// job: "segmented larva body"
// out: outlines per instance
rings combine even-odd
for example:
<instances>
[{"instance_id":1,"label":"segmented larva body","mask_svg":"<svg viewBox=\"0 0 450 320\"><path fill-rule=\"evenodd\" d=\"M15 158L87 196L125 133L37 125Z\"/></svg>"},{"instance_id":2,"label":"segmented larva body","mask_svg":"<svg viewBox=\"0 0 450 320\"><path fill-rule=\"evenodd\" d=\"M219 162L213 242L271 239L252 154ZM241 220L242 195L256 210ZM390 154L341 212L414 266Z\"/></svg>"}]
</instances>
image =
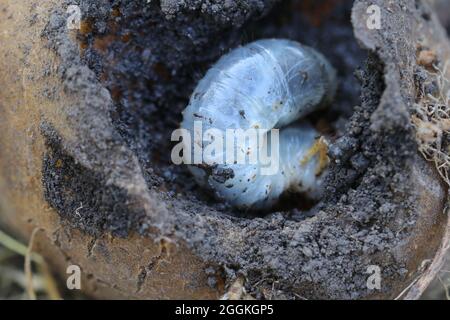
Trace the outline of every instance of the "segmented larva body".
<instances>
[{"instance_id":1,"label":"segmented larva body","mask_svg":"<svg viewBox=\"0 0 450 320\"><path fill-rule=\"evenodd\" d=\"M261 164L214 163L214 159L203 159L204 163L199 165L188 165L198 184L212 189L218 197L239 208L259 209L273 205L285 190L308 193L310 197L316 195L320 188L323 160L326 154L318 141L319 135L312 126L305 122L296 121L331 101L336 91L336 74L330 63L317 51L293 41L278 39L259 40L233 50L211 67L194 91L189 104L183 113L182 128L194 131L194 121L202 121L203 132L210 128L216 128L220 130L259 128L268 132L273 128L279 128L279 154L273 161L279 161L277 172L269 175L261 175ZM250 154L252 146L246 144L245 147L237 145L235 152ZM225 149L223 153L215 154L213 158L217 159L225 154ZM270 150L270 140L266 148Z\"/></svg>"}]
</instances>

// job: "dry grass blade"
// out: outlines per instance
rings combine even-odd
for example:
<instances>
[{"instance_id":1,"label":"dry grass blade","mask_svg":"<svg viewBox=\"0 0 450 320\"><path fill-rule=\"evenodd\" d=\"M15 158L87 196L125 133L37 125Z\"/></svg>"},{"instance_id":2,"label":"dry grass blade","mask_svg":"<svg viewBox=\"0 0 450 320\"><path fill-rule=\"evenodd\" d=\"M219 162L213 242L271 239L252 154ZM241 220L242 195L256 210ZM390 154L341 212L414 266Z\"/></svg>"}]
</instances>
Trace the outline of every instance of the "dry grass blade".
<instances>
[{"instance_id":1,"label":"dry grass blade","mask_svg":"<svg viewBox=\"0 0 450 320\"><path fill-rule=\"evenodd\" d=\"M23 271L18 270L8 271L9 278L25 289L27 294L30 299L37 299L36 292L37 290L41 291L44 289L48 298L54 300L58 300L62 299L56 282L46 262L40 255L33 252L33 245L37 232L41 229L34 229L28 247L0 230L0 245L6 249L0 251L0 262L13 257L17 254L25 258L24 269ZM32 262L36 263L39 275L32 275Z\"/></svg>"},{"instance_id":2,"label":"dry grass blade","mask_svg":"<svg viewBox=\"0 0 450 320\"><path fill-rule=\"evenodd\" d=\"M418 89L417 103L414 104L414 113L411 119L413 124L416 129L416 139L418 144L419 150L427 161L434 162L436 168L443 180L450 186L450 109L449 105L450 93L450 84L445 75L447 71L447 62L441 71L437 66L433 66L434 71L425 70L427 77L423 82Z\"/></svg>"},{"instance_id":3,"label":"dry grass blade","mask_svg":"<svg viewBox=\"0 0 450 320\"><path fill-rule=\"evenodd\" d=\"M36 294L34 290L33 284L33 280L31 264L31 258L33 245L36 234L41 230L37 228L35 229L34 229L31 235L28 247L25 255L25 259L24 268L27 281L27 287L26 285L28 297L32 300L36 300Z\"/></svg>"},{"instance_id":4,"label":"dry grass blade","mask_svg":"<svg viewBox=\"0 0 450 320\"><path fill-rule=\"evenodd\" d=\"M43 263L38 265L39 270L40 272L43 276L45 281L46 289L48 296L51 300L62 300L62 298L59 292L57 283L56 282L46 262L44 261Z\"/></svg>"},{"instance_id":5,"label":"dry grass blade","mask_svg":"<svg viewBox=\"0 0 450 320\"><path fill-rule=\"evenodd\" d=\"M21 243L13 238L2 231L0 229L0 245L1 245L13 252L18 254L22 256L26 255L28 250L27 246ZM33 253L31 256L31 258L34 262L38 263L42 263L43 261L42 257L38 255Z\"/></svg>"},{"instance_id":6,"label":"dry grass blade","mask_svg":"<svg viewBox=\"0 0 450 320\"><path fill-rule=\"evenodd\" d=\"M439 281L442 285L443 286L447 301L448 300L450 300L450 291L449 289L450 285L447 284L442 280L441 276L439 276L437 277Z\"/></svg>"}]
</instances>

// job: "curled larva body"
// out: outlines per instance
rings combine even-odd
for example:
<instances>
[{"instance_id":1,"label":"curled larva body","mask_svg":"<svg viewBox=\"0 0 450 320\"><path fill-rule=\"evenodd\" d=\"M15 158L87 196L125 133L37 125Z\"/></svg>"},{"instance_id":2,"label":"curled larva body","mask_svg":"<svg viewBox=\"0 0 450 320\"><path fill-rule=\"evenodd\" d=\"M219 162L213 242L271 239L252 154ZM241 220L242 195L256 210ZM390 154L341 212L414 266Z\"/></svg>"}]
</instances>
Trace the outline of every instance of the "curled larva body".
<instances>
[{"instance_id":1,"label":"curled larva body","mask_svg":"<svg viewBox=\"0 0 450 320\"><path fill-rule=\"evenodd\" d=\"M323 152L312 152L313 148L317 151L318 134L311 125L304 123L291 124L304 116L331 101L336 89L336 77L334 69L322 55L313 49L289 40L270 39L256 41L233 50L211 67L194 91L189 104L183 113L182 128L195 132L194 123L201 120L203 133L212 128L220 130L257 128L265 132L266 145L261 147L266 153L271 147L270 129L279 128L278 152L272 154L272 161L277 161L277 171L270 174L261 174L262 165L258 162L253 164L225 163L217 160L226 154L226 150L209 155L203 155L202 164L188 165L198 184L212 189L218 197L239 208L249 208L258 209L270 206L276 202L281 194L287 190L317 194L320 187L320 170ZM249 154L255 146L245 140L245 146L237 144L233 152Z\"/></svg>"}]
</instances>

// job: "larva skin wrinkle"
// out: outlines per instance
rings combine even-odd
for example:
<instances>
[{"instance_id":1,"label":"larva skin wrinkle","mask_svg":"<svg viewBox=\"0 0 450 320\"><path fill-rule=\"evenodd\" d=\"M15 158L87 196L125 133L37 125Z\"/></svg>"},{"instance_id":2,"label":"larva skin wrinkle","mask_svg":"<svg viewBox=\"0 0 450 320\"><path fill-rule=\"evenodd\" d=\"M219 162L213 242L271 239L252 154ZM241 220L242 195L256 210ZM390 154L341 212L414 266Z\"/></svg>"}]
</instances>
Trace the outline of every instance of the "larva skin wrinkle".
<instances>
[{"instance_id":1,"label":"larva skin wrinkle","mask_svg":"<svg viewBox=\"0 0 450 320\"><path fill-rule=\"evenodd\" d=\"M189 168L199 184L213 189L217 197L240 209L259 209L271 207L285 190L305 193L312 197L316 197L320 190L321 180L316 174L318 163L317 155L306 161L302 161L314 144L319 135L312 126L305 122L289 125L313 111L323 107L331 101L336 91L336 72L324 56L313 49L293 41L282 39L266 39L256 41L233 50L212 66L193 92L189 105L184 111L181 127L189 130L193 137L195 121L201 122L203 132L212 128L218 129L225 133L225 129L261 129L267 132L273 128L280 129L279 156L272 159L278 163L278 170L271 175L263 174L261 161L255 164L242 164L224 163L226 151L212 156L204 153L202 166L189 165ZM258 152L257 148L236 145L236 153ZM228 172L227 179L217 179L216 172ZM206 163L212 164L217 158L222 159L221 163L205 169ZM265 147L260 141L259 146L267 154ZM186 150L194 150L190 146L186 145Z\"/></svg>"}]
</instances>

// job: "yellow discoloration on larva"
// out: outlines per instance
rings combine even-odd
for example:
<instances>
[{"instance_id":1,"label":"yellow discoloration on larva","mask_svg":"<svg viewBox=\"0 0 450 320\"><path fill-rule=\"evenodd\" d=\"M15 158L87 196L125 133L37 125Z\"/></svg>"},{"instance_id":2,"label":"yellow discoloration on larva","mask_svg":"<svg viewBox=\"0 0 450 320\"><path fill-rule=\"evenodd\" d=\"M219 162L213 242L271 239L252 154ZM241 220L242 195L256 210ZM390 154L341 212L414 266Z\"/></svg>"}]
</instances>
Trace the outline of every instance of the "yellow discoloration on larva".
<instances>
[{"instance_id":1,"label":"yellow discoloration on larva","mask_svg":"<svg viewBox=\"0 0 450 320\"><path fill-rule=\"evenodd\" d=\"M317 164L315 173L317 176L321 174L328 165L329 163L329 158L327 154L328 152L328 144L325 138L323 136L316 140L316 141L313 145L308 151L307 153L300 162L301 165L305 165L307 163L316 155L318 155L318 164Z\"/></svg>"}]
</instances>

